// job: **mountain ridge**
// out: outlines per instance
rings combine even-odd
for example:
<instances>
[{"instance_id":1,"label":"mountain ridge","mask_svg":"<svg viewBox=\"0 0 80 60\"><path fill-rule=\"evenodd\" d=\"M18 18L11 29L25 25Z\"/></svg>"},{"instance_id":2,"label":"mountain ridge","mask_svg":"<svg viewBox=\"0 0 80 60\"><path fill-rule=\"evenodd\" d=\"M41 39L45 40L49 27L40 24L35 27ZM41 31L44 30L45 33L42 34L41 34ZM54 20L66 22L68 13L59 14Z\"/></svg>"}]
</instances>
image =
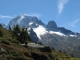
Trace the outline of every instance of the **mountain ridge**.
<instances>
[{"instance_id":1,"label":"mountain ridge","mask_svg":"<svg viewBox=\"0 0 80 60\"><path fill-rule=\"evenodd\" d=\"M35 16L28 16L25 14L22 15L18 16L17 17L12 19L9 23L6 28L8 29L9 25L10 25L12 29L13 25L20 24L18 25L22 25L22 27L28 28L29 26L32 27L34 26L32 25L36 26L34 28L37 26L41 25L47 28L49 29L47 30L57 31L58 30L60 32L65 33L61 31L63 30L67 30L67 32L70 31L68 32L72 32L72 34L74 33L70 30L66 29L63 27L57 27L57 25L55 21L51 20L49 21L47 25L46 25L40 20ZM52 28L53 28L53 29L52 30ZM21 27L21 26L20 26L20 27Z\"/></svg>"},{"instance_id":2,"label":"mountain ridge","mask_svg":"<svg viewBox=\"0 0 80 60\"><path fill-rule=\"evenodd\" d=\"M65 52L70 55L71 54L72 54L72 52L76 52L78 53L74 54L76 53L74 53L73 54L75 57L80 57L80 55L77 54L79 54L77 51L79 51L78 46L79 48L80 43L79 45L80 39L79 41L80 37L79 39L80 35L80 33L76 33L71 31L71 30L66 29L63 27L58 27L55 21L49 21L47 25L46 25L40 20L36 17L35 16L31 17L33 16L22 15L21 16L17 16L17 17L12 19L9 23L6 28L8 29L9 25L12 29L17 23L21 28L23 27L28 28L28 30L30 32L31 29L29 29L29 28L33 28L32 29L32 30L34 33L30 35L34 36L33 35L35 36L33 37L32 38L33 41L36 42L40 42L44 45L49 45L47 46L53 47L57 50L61 50L61 51ZM36 35L36 39L35 37Z\"/></svg>"}]
</instances>

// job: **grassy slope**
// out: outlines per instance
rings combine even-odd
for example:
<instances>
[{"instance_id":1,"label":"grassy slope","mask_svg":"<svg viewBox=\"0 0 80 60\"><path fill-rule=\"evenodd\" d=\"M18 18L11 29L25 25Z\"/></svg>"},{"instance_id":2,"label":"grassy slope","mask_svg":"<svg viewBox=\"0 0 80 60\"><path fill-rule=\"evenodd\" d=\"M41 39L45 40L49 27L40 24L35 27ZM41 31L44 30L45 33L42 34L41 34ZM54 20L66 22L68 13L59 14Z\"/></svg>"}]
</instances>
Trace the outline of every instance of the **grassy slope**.
<instances>
[{"instance_id":1,"label":"grassy slope","mask_svg":"<svg viewBox=\"0 0 80 60\"><path fill-rule=\"evenodd\" d=\"M0 37L0 48L2 48L6 50L7 52L6 54L5 52L0 50L0 60L2 59L3 60L36 60L34 59L35 55L34 57L32 53L36 53L34 54L38 55L38 57L40 57L38 60L41 58L42 60L41 56L42 58L42 56L51 58L53 60L80 60L80 59L71 57L68 57L66 54L58 52L54 50L52 50L52 53L48 52L44 52L46 53L40 51L40 50L36 48L26 47L22 46L20 42L19 41L15 39L16 38L11 35L13 35L12 32L0 27L0 31L1 29L4 34L3 37ZM37 59L37 56L36 58Z\"/></svg>"},{"instance_id":2,"label":"grassy slope","mask_svg":"<svg viewBox=\"0 0 80 60\"><path fill-rule=\"evenodd\" d=\"M56 58L54 59L61 60L80 60L80 58L77 58L71 57L61 52L60 52L53 50L52 51L52 56Z\"/></svg>"}]
</instances>

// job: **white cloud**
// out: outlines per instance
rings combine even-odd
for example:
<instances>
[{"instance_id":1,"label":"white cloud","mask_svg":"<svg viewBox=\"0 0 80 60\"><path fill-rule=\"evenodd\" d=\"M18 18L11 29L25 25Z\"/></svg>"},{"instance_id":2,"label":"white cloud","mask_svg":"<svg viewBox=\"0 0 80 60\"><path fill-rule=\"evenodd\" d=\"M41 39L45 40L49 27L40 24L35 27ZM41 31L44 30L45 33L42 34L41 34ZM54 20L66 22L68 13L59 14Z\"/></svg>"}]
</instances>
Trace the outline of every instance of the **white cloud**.
<instances>
[{"instance_id":1,"label":"white cloud","mask_svg":"<svg viewBox=\"0 0 80 60\"><path fill-rule=\"evenodd\" d=\"M75 20L68 25L71 27L75 27L76 25L80 20L80 18Z\"/></svg>"},{"instance_id":2,"label":"white cloud","mask_svg":"<svg viewBox=\"0 0 80 60\"><path fill-rule=\"evenodd\" d=\"M36 13L32 14L28 14L31 16L35 16L39 18L43 15Z\"/></svg>"},{"instance_id":3,"label":"white cloud","mask_svg":"<svg viewBox=\"0 0 80 60\"><path fill-rule=\"evenodd\" d=\"M37 16L35 17L40 18L42 15L38 13L29 13L31 14L26 14L24 15L33 16ZM22 14L21 13L21 15L22 15Z\"/></svg>"},{"instance_id":4,"label":"white cloud","mask_svg":"<svg viewBox=\"0 0 80 60\"><path fill-rule=\"evenodd\" d=\"M12 16L8 16L0 15L0 18L14 18Z\"/></svg>"},{"instance_id":5,"label":"white cloud","mask_svg":"<svg viewBox=\"0 0 80 60\"><path fill-rule=\"evenodd\" d=\"M68 3L69 0L58 0L58 13L61 14L65 4Z\"/></svg>"},{"instance_id":6,"label":"white cloud","mask_svg":"<svg viewBox=\"0 0 80 60\"><path fill-rule=\"evenodd\" d=\"M35 16L39 18L43 15L36 13L32 13L30 14L24 14L30 16ZM0 18L13 18L17 15L11 16L0 15ZM21 13L21 15L22 15L22 14Z\"/></svg>"}]
</instances>

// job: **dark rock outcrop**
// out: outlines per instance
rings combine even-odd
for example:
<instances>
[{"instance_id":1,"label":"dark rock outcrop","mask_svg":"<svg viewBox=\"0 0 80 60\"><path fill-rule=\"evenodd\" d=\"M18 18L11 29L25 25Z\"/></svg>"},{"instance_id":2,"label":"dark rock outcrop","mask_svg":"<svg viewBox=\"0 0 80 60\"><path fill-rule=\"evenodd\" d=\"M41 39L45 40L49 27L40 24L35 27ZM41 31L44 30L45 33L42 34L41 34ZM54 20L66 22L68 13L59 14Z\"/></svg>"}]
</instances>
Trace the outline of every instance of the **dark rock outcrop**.
<instances>
[{"instance_id":1,"label":"dark rock outcrop","mask_svg":"<svg viewBox=\"0 0 80 60\"><path fill-rule=\"evenodd\" d=\"M33 52L31 52L31 54L34 59L35 60L50 60L49 57L48 57L45 55L40 54Z\"/></svg>"},{"instance_id":2,"label":"dark rock outcrop","mask_svg":"<svg viewBox=\"0 0 80 60\"><path fill-rule=\"evenodd\" d=\"M71 34L74 35L76 33L73 33L73 32L69 30L64 28L65 27L58 27L58 30L63 33L67 35Z\"/></svg>"},{"instance_id":3,"label":"dark rock outcrop","mask_svg":"<svg viewBox=\"0 0 80 60\"><path fill-rule=\"evenodd\" d=\"M32 40L32 41L36 43L38 40L39 42L39 40L36 34L33 30L32 28L28 31L30 32L30 36Z\"/></svg>"},{"instance_id":4,"label":"dark rock outcrop","mask_svg":"<svg viewBox=\"0 0 80 60\"><path fill-rule=\"evenodd\" d=\"M47 27L48 29L54 31L52 30L57 30L57 24L52 20L53 21L49 21L47 25Z\"/></svg>"}]
</instances>

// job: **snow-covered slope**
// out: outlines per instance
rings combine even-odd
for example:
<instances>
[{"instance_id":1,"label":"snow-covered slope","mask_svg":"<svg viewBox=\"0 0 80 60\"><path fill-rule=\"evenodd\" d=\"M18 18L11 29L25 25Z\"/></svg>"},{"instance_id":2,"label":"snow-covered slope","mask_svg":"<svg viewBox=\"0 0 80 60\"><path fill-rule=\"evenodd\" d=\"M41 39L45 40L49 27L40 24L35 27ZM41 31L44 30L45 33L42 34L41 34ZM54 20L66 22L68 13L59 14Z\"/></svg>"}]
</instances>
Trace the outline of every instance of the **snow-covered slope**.
<instances>
[{"instance_id":1,"label":"snow-covered slope","mask_svg":"<svg viewBox=\"0 0 80 60\"><path fill-rule=\"evenodd\" d=\"M51 31L48 33L52 34L56 34L60 36L66 36L66 35L60 32Z\"/></svg>"},{"instance_id":2,"label":"snow-covered slope","mask_svg":"<svg viewBox=\"0 0 80 60\"><path fill-rule=\"evenodd\" d=\"M37 35L40 40L42 38L39 36L46 34L48 32L43 26L39 25L37 28L33 28L34 32L36 32Z\"/></svg>"},{"instance_id":3,"label":"snow-covered slope","mask_svg":"<svg viewBox=\"0 0 80 60\"><path fill-rule=\"evenodd\" d=\"M64 28L65 27L58 27L56 23L53 21L49 21L47 25L46 25L40 20L36 17L34 16L28 16L24 14L25 15L21 15L14 18L10 21L6 28L8 29L9 25L12 29L17 23L21 28L23 27L28 28L28 32L30 33L31 37L31 39L35 42L40 42L44 44L45 45L49 45L47 46L53 47L57 50L61 50L65 52L70 54L72 52L77 51L79 51L74 49L78 49L78 48L80 45L79 41L80 43L80 34L79 33L75 33L69 30Z\"/></svg>"}]
</instances>

